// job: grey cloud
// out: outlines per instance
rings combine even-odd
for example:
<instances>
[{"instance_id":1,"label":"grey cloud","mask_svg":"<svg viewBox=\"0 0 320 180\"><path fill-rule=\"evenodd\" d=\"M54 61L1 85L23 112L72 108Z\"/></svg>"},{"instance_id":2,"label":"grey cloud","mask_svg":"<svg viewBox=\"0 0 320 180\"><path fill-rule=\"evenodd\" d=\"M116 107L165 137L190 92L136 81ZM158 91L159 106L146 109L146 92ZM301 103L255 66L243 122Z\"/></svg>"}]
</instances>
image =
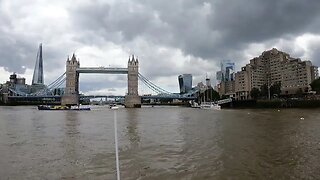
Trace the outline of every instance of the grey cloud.
<instances>
[{"instance_id":1,"label":"grey cloud","mask_svg":"<svg viewBox=\"0 0 320 180\"><path fill-rule=\"evenodd\" d=\"M181 73L191 72L197 77L207 71L215 71L220 61L224 59L234 59L239 67L248 61L247 57L244 52L254 43L263 44L269 48L279 44L279 40L285 41L280 50L287 51L295 57L305 56L306 51L300 48L291 47L297 36L307 33L320 35L320 3L316 0L272 0L268 1L260 0L253 1L247 0L217 0L213 1L205 0L181 0L175 1L163 0L159 1L141 0L118 0L112 2L96 1L74 4L65 7L68 11L67 26L63 29L56 29L52 26L46 26L36 29L36 32L21 32L9 31L18 27L16 23L18 16L10 17L0 10L0 20L3 24L0 28L0 65L9 71L24 72L24 67L33 68L39 41L44 40L44 50L45 66L50 73L63 68L67 55L84 46L103 46L107 43L111 42L125 50L129 49L141 57L141 70L148 78L155 79L162 77L170 78ZM172 53L177 50L181 51L186 58L191 57L189 62L182 66L176 67L172 65L175 57ZM316 41L308 50L311 60L320 66L319 46ZM83 80L83 89L89 89L93 86L107 88L95 81L91 82ZM201 59L205 62L210 62L209 66L204 67L202 62L196 59ZM167 53L159 52L161 48L169 49ZM18 15L20 10L16 3L15 8ZM0 9L4 2L0 1Z\"/></svg>"},{"instance_id":2,"label":"grey cloud","mask_svg":"<svg viewBox=\"0 0 320 180\"><path fill-rule=\"evenodd\" d=\"M310 53L310 57L309 55L308 60L310 60L315 64L313 65L320 66L320 41L316 42L318 43L311 43L309 47Z\"/></svg>"},{"instance_id":3,"label":"grey cloud","mask_svg":"<svg viewBox=\"0 0 320 180\"><path fill-rule=\"evenodd\" d=\"M220 31L224 33L227 40L236 40L236 42L260 42L266 40L283 36L302 34L308 31L314 31L311 28L313 23L319 16L320 3L316 0L299 1L287 0L277 1L279 0L263 1L264 0L256 1L245 0L239 1L235 0L225 1L220 0L215 2L213 7L214 14L210 17L209 21L212 29Z\"/></svg>"},{"instance_id":4,"label":"grey cloud","mask_svg":"<svg viewBox=\"0 0 320 180\"><path fill-rule=\"evenodd\" d=\"M34 60L36 59L36 55L31 53L33 49L31 45L27 42L22 39L7 39L4 37L0 37L1 42L0 47L0 56L1 54L0 61L0 66L4 67L7 71L11 72L24 73L26 69L24 68L33 66L30 60L31 56Z\"/></svg>"},{"instance_id":5,"label":"grey cloud","mask_svg":"<svg viewBox=\"0 0 320 180\"><path fill-rule=\"evenodd\" d=\"M76 27L86 31L94 31L100 35L107 40L117 42L121 41L119 40L131 41L139 35L144 36L146 31L156 25L153 21L153 16L152 12L142 6L137 6L135 7L133 2L131 4L128 0L127 4L122 1L117 1L111 6L106 3L86 5L74 8L72 14L73 19L73 23ZM134 6L133 8L130 5Z\"/></svg>"}]
</instances>

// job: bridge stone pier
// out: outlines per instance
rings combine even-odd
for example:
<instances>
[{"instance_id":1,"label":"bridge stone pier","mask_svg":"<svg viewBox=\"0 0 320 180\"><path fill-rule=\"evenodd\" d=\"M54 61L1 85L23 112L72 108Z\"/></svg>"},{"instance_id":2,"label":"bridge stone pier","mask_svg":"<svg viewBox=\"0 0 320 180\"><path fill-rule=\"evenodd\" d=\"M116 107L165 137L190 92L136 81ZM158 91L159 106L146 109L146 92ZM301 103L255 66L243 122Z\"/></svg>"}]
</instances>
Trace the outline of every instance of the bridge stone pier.
<instances>
[{"instance_id":1,"label":"bridge stone pier","mask_svg":"<svg viewBox=\"0 0 320 180\"><path fill-rule=\"evenodd\" d=\"M128 61L128 68L116 68L92 67L94 68L81 67L74 54L73 55L70 61L69 57L66 62L66 85L65 92L61 99L61 104L69 106L74 105L79 105L79 73L93 73L116 74L127 74L128 80L128 92L125 97L125 108L137 108L141 107L141 98L138 94L138 81L139 67L139 63L138 59L133 56Z\"/></svg>"}]
</instances>

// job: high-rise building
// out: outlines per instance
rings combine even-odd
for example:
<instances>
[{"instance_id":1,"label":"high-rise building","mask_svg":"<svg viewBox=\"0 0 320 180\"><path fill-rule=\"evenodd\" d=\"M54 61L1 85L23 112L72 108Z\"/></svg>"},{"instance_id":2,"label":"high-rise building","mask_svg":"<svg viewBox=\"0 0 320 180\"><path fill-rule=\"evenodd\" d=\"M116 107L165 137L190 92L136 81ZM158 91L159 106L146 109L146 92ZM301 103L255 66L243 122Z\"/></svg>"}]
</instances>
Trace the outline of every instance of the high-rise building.
<instances>
[{"instance_id":1,"label":"high-rise building","mask_svg":"<svg viewBox=\"0 0 320 180\"><path fill-rule=\"evenodd\" d=\"M234 93L235 83L234 84L235 76L235 63L230 60L225 60L221 62L221 70L216 73L218 82L217 89L220 95L227 95L230 97L235 97L235 91Z\"/></svg>"},{"instance_id":2,"label":"high-rise building","mask_svg":"<svg viewBox=\"0 0 320 180\"><path fill-rule=\"evenodd\" d=\"M226 67L225 80L226 81L233 81L234 79L235 74L234 69L234 62L232 66L230 66Z\"/></svg>"},{"instance_id":3,"label":"high-rise building","mask_svg":"<svg viewBox=\"0 0 320 180\"><path fill-rule=\"evenodd\" d=\"M183 75L179 75L178 77L180 92L181 94L186 93L188 93L192 88L192 74L181 74Z\"/></svg>"},{"instance_id":4,"label":"high-rise building","mask_svg":"<svg viewBox=\"0 0 320 180\"><path fill-rule=\"evenodd\" d=\"M211 81L209 77L207 75L205 81L206 79L206 85L207 87L211 87Z\"/></svg>"},{"instance_id":5,"label":"high-rise building","mask_svg":"<svg viewBox=\"0 0 320 180\"><path fill-rule=\"evenodd\" d=\"M216 79L219 84L222 80L222 75L223 77L222 72L223 71L220 71L216 72Z\"/></svg>"},{"instance_id":6,"label":"high-rise building","mask_svg":"<svg viewBox=\"0 0 320 180\"><path fill-rule=\"evenodd\" d=\"M223 60L225 61L221 62L220 66L221 70L216 73L216 78L218 81L218 83L223 82L229 81L233 81L235 76L235 63L230 60Z\"/></svg>"},{"instance_id":7,"label":"high-rise building","mask_svg":"<svg viewBox=\"0 0 320 180\"><path fill-rule=\"evenodd\" d=\"M241 71L236 73L235 78L235 91L237 99L250 99L250 92L252 88L256 88L260 89L264 85L271 86L276 83L281 83L281 94L284 95L296 94L299 91L304 93L308 93L311 89L310 84L312 81L318 77L318 68L312 65L311 61L302 61L298 58L293 58L288 54L274 48L268 51L264 51L261 55L250 60L250 63L243 67L242 67Z\"/></svg>"},{"instance_id":8,"label":"high-rise building","mask_svg":"<svg viewBox=\"0 0 320 180\"><path fill-rule=\"evenodd\" d=\"M233 62L230 61L232 60L226 60L222 62L221 65L221 70L223 74L223 81L230 81L234 80L234 79L235 63Z\"/></svg>"},{"instance_id":9,"label":"high-rise building","mask_svg":"<svg viewBox=\"0 0 320 180\"><path fill-rule=\"evenodd\" d=\"M40 42L39 49L37 55L37 57L35 66L33 75L32 84L33 85L40 85L44 84L43 66L43 64L42 49L42 45Z\"/></svg>"}]
</instances>

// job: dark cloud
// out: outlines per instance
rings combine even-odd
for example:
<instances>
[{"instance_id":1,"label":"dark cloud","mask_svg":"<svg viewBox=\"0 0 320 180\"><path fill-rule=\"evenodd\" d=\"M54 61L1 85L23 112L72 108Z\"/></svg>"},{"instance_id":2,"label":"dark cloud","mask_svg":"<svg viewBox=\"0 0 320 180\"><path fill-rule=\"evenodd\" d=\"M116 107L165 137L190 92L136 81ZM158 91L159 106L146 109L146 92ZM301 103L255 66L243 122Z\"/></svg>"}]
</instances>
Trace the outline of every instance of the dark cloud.
<instances>
[{"instance_id":1,"label":"dark cloud","mask_svg":"<svg viewBox=\"0 0 320 180\"><path fill-rule=\"evenodd\" d=\"M312 26L315 20L317 20L319 16L320 3L316 0L299 1L289 0L284 0L280 1L276 0L266 1L261 0L257 1L244 0L240 1L234 0L229 1L216 1L213 5L213 13L209 20L211 29L223 32L226 39L224 40L232 40L237 43L246 43L259 42L284 36L289 36L302 34L309 31L313 32Z\"/></svg>"},{"instance_id":2,"label":"dark cloud","mask_svg":"<svg viewBox=\"0 0 320 180\"><path fill-rule=\"evenodd\" d=\"M80 21L81 28L89 30L98 31L102 28L104 33L102 35L108 40L113 40L117 43L124 43L131 41L138 37L143 37L149 41L162 44L168 47L173 47L182 49L185 54L210 60L216 60L226 58L231 58L239 51L243 51L251 43L259 43L280 38L293 38L298 35L309 32L318 33L318 21L320 4L317 0L297 1L290 0L256 1L242 0L222 1L224 0L210 1L155 1L137 0L124 3L123 1L115 2L112 6L103 4L99 5L81 7L75 14L75 19ZM121 36L115 40L114 36L115 31ZM78 18L78 14L86 15L86 18ZM87 14L82 12L91 12ZM234 60L239 57L233 57ZM95 22L92 27L92 22Z\"/></svg>"},{"instance_id":3,"label":"dark cloud","mask_svg":"<svg viewBox=\"0 0 320 180\"><path fill-rule=\"evenodd\" d=\"M320 3L316 0L273 0L267 1L259 0L255 1L245 0L217 0L213 1L203 0L197 0L171 1L167 0L155 1L145 0L87 1L81 1L77 3L70 3L63 1L57 1L47 6L47 3L33 2L33 6L26 4L3 0L0 4L0 20L3 24L0 28L0 67L4 67L8 71L15 71L23 74L26 68L33 69L38 43L44 42L44 49L45 67L53 81L56 72L62 72L66 57L75 51L84 56L83 47L94 47L104 51L110 47L117 47L125 59L132 53L139 54L141 61L141 71L149 78L156 81L166 77L168 81L168 86L172 86L172 78L181 73L192 73L198 78L207 72L214 74L220 61L226 59L235 60L238 68L248 62L249 56L258 56L261 51L274 47L290 53L295 57L304 57L313 61L316 65L320 65L319 41L306 36L308 34L313 37L320 36ZM86 91L92 88L113 88L108 86L102 86L101 82L91 81L84 78L82 85ZM308 42L300 46L297 37L308 38ZM105 57L107 64L120 60L110 57ZM111 83L113 79L109 79L112 86L120 87L124 85ZM93 50L89 53L95 56L97 52ZM91 58L86 56L85 62L91 61Z\"/></svg>"}]
</instances>

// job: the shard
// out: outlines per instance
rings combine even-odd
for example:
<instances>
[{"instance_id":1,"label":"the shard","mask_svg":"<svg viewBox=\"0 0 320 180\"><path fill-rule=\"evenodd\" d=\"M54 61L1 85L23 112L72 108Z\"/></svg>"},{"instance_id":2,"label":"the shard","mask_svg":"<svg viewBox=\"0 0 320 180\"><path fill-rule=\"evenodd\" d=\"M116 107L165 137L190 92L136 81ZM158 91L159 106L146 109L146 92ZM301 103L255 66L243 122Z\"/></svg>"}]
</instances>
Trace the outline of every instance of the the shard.
<instances>
[{"instance_id":1,"label":"the shard","mask_svg":"<svg viewBox=\"0 0 320 180\"><path fill-rule=\"evenodd\" d=\"M42 44L39 45L39 50L38 50L36 62L33 75L32 84L35 85L40 84L44 84L43 68L43 64L42 49Z\"/></svg>"}]
</instances>

